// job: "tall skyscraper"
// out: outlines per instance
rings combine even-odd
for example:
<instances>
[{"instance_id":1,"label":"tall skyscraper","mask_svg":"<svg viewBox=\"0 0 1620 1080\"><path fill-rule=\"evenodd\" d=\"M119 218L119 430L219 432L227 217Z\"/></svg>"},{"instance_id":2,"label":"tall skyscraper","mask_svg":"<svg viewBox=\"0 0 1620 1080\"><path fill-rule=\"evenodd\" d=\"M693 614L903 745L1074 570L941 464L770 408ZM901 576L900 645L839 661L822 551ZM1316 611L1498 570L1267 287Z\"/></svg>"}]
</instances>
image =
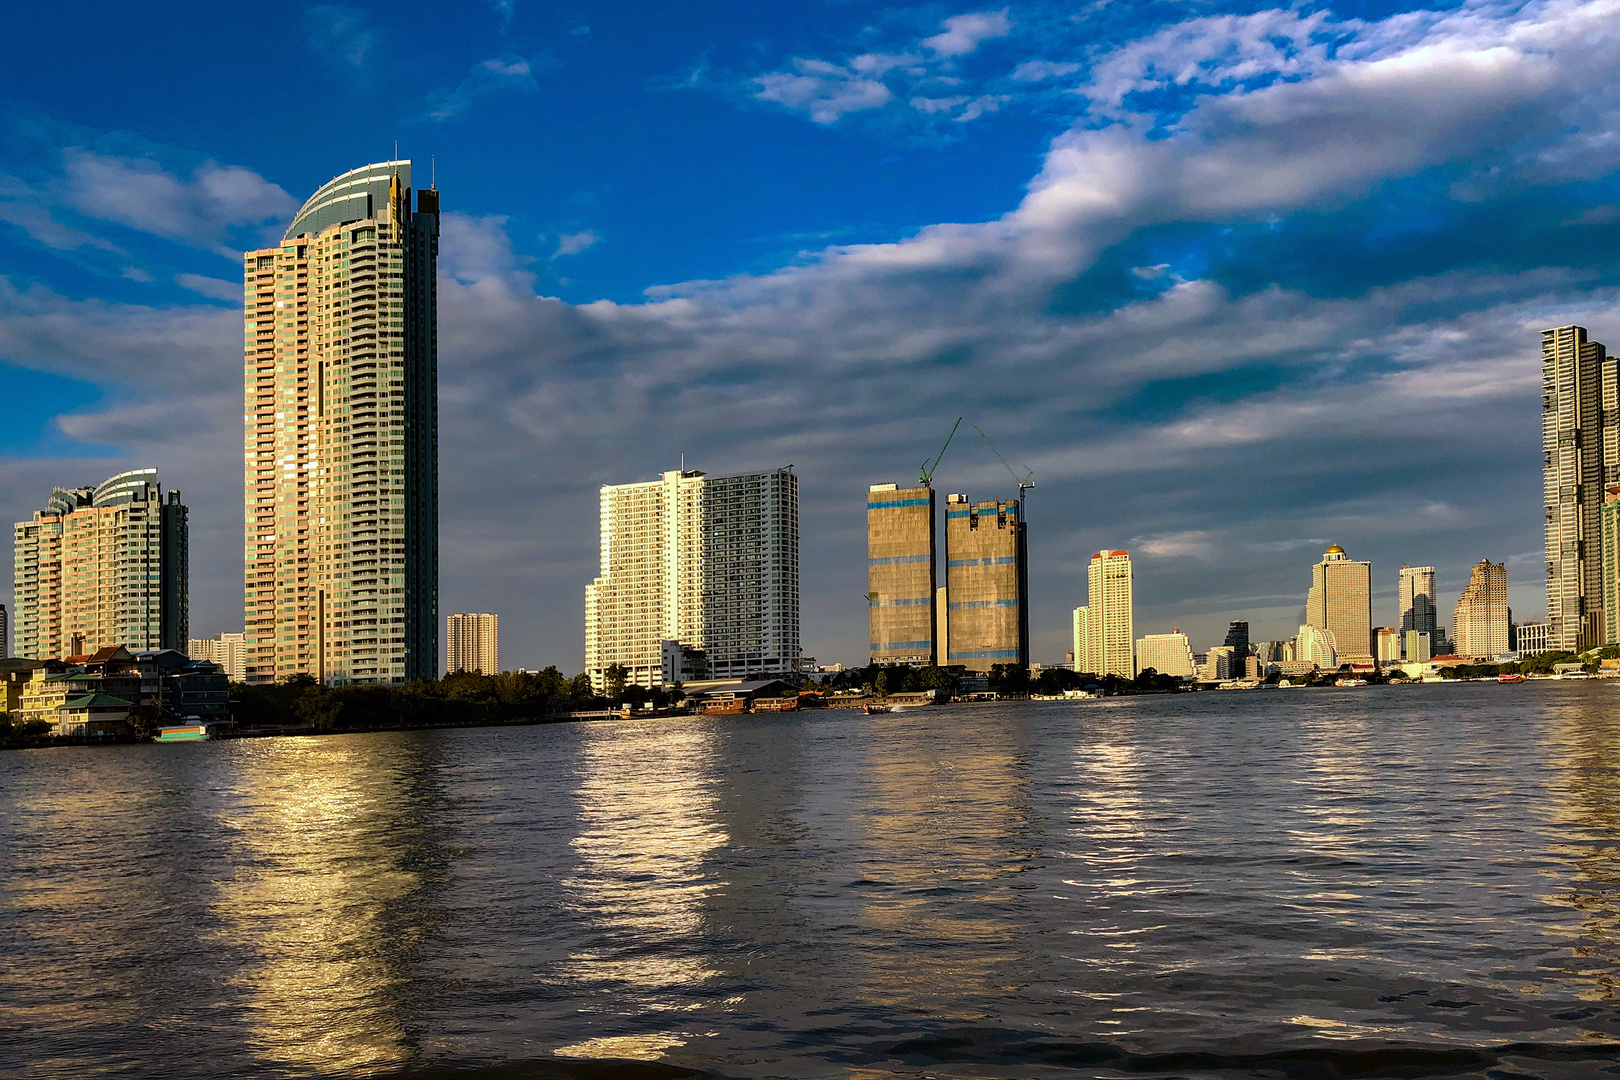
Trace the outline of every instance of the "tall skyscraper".
<instances>
[{"instance_id":1,"label":"tall skyscraper","mask_svg":"<svg viewBox=\"0 0 1620 1080\"><path fill-rule=\"evenodd\" d=\"M1457 655L1474 658L1492 658L1508 650L1508 636L1507 577L1504 563L1493 563L1483 560L1472 567L1470 581L1463 591L1455 608L1454 631L1454 651Z\"/></svg>"},{"instance_id":2,"label":"tall skyscraper","mask_svg":"<svg viewBox=\"0 0 1620 1080\"><path fill-rule=\"evenodd\" d=\"M163 493L156 468L119 473L95 488L54 489L44 510L14 527L15 651L21 657L44 660L118 644L134 649L184 649L188 638L188 514L177 490Z\"/></svg>"},{"instance_id":3,"label":"tall skyscraper","mask_svg":"<svg viewBox=\"0 0 1620 1080\"><path fill-rule=\"evenodd\" d=\"M1125 550L1102 550L1091 556L1088 574L1088 600L1089 658L1097 675L1114 674L1128 679L1135 676L1137 669L1134 651L1133 589L1131 560Z\"/></svg>"},{"instance_id":4,"label":"tall skyscraper","mask_svg":"<svg viewBox=\"0 0 1620 1080\"><path fill-rule=\"evenodd\" d=\"M1587 341L1585 328L1571 325L1542 331L1544 492L1549 648L1581 652L1604 643L1605 629L1602 595L1602 550L1600 512L1606 486L1620 480L1620 385L1614 359L1606 356L1603 344Z\"/></svg>"},{"instance_id":5,"label":"tall skyscraper","mask_svg":"<svg viewBox=\"0 0 1620 1080\"><path fill-rule=\"evenodd\" d=\"M1600 517L1602 598L1605 630L1604 644L1620 642L1620 486L1606 486ZM1515 641L1509 648L1518 648Z\"/></svg>"},{"instance_id":6,"label":"tall skyscraper","mask_svg":"<svg viewBox=\"0 0 1620 1080\"><path fill-rule=\"evenodd\" d=\"M1432 642L1438 638L1438 611L1434 566L1411 567L1403 564L1400 571L1398 591L1400 615L1400 641L1404 644L1408 632L1420 631L1429 634L1426 640ZM1416 660L1420 658L1409 656L1405 659Z\"/></svg>"},{"instance_id":7,"label":"tall skyscraper","mask_svg":"<svg viewBox=\"0 0 1620 1080\"><path fill-rule=\"evenodd\" d=\"M1247 621L1230 621L1223 644L1232 648L1234 660L1234 678L1243 678L1246 672L1246 662L1250 654L1249 625Z\"/></svg>"},{"instance_id":8,"label":"tall skyscraper","mask_svg":"<svg viewBox=\"0 0 1620 1080\"><path fill-rule=\"evenodd\" d=\"M585 590L586 670L598 690L606 686L608 667L622 664L632 685L655 686L662 679L665 640L702 652L713 678L796 674L800 658L799 617L799 548L797 478L789 467L765 472L713 478L697 471L664 473L660 480L602 487L600 497L600 574Z\"/></svg>"},{"instance_id":9,"label":"tall skyscraper","mask_svg":"<svg viewBox=\"0 0 1620 1080\"><path fill-rule=\"evenodd\" d=\"M5 659L9 657L9 625L7 608L4 604L0 604L0 659Z\"/></svg>"},{"instance_id":10,"label":"tall skyscraper","mask_svg":"<svg viewBox=\"0 0 1620 1080\"><path fill-rule=\"evenodd\" d=\"M249 682L264 683L307 673L328 684L396 684L437 675L438 505L436 263L439 229L438 190L412 191L409 160L367 165L337 177L316 191L297 214L279 246L245 253L245 630Z\"/></svg>"},{"instance_id":11,"label":"tall skyscraper","mask_svg":"<svg viewBox=\"0 0 1620 1080\"><path fill-rule=\"evenodd\" d=\"M867 499L868 553L868 584L870 661L876 663L929 664L936 663L935 624L936 563L935 558L935 495L928 485L902 489L891 483L870 486Z\"/></svg>"},{"instance_id":12,"label":"tall skyscraper","mask_svg":"<svg viewBox=\"0 0 1620 1080\"><path fill-rule=\"evenodd\" d=\"M1373 649L1370 595L1370 562L1350 560L1342 547L1335 544L1327 549L1322 561L1313 567L1313 577L1307 600L1307 625L1331 632L1338 663L1373 663Z\"/></svg>"},{"instance_id":13,"label":"tall skyscraper","mask_svg":"<svg viewBox=\"0 0 1620 1080\"><path fill-rule=\"evenodd\" d=\"M1196 671L1189 639L1178 628L1167 634L1149 634L1136 641L1135 661L1138 670L1144 671L1151 668L1159 674L1183 677L1195 675Z\"/></svg>"},{"instance_id":14,"label":"tall skyscraper","mask_svg":"<svg viewBox=\"0 0 1620 1080\"><path fill-rule=\"evenodd\" d=\"M1078 673L1095 673L1095 669L1092 665L1090 651L1090 614L1089 607L1084 605L1073 609L1073 656L1072 669Z\"/></svg>"},{"instance_id":15,"label":"tall skyscraper","mask_svg":"<svg viewBox=\"0 0 1620 1080\"><path fill-rule=\"evenodd\" d=\"M985 672L997 664L1028 665L1028 598L1026 534L1019 501L971 503L965 494L949 494L946 501L946 581L948 617L947 663Z\"/></svg>"},{"instance_id":16,"label":"tall skyscraper","mask_svg":"<svg viewBox=\"0 0 1620 1080\"><path fill-rule=\"evenodd\" d=\"M490 613L458 613L447 616L446 674L461 671L493 675L500 673L498 646L498 615Z\"/></svg>"}]
</instances>

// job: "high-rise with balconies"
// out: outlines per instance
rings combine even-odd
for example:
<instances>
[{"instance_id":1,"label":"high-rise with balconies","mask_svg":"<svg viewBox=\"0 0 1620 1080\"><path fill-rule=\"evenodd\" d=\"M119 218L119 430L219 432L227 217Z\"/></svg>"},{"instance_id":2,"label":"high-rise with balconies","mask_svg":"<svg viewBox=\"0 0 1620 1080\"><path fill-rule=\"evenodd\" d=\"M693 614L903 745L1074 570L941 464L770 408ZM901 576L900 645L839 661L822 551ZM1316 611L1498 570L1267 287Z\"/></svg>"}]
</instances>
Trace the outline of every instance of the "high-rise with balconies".
<instances>
[{"instance_id":1,"label":"high-rise with balconies","mask_svg":"<svg viewBox=\"0 0 1620 1080\"><path fill-rule=\"evenodd\" d=\"M1509 615L1507 600L1508 583L1504 563L1493 563L1483 560L1472 567L1469 584L1464 588L1455 607L1454 632L1454 653L1464 657L1490 659L1508 651Z\"/></svg>"},{"instance_id":2,"label":"high-rise with balconies","mask_svg":"<svg viewBox=\"0 0 1620 1080\"><path fill-rule=\"evenodd\" d=\"M1369 664L1374 663L1370 586L1370 562L1350 559L1342 547L1334 543L1327 549L1321 561L1313 566L1312 582L1307 599L1307 625L1331 633L1338 662Z\"/></svg>"},{"instance_id":3,"label":"high-rise with balconies","mask_svg":"<svg viewBox=\"0 0 1620 1080\"><path fill-rule=\"evenodd\" d=\"M96 487L54 488L45 508L14 527L15 653L28 659L52 659L118 645L136 649L184 649L188 641L188 513L176 490L163 493L156 468L119 473Z\"/></svg>"},{"instance_id":4,"label":"high-rise with balconies","mask_svg":"<svg viewBox=\"0 0 1620 1080\"><path fill-rule=\"evenodd\" d=\"M411 187L411 161L401 159L357 168L323 185L301 208L279 244L244 256L245 480L245 640L248 682L262 683L306 673L328 684L397 684L438 674L438 557L436 267L439 230L439 193Z\"/></svg>"},{"instance_id":5,"label":"high-rise with balconies","mask_svg":"<svg viewBox=\"0 0 1620 1080\"><path fill-rule=\"evenodd\" d=\"M1603 344L1589 341L1584 327L1571 325L1542 331L1543 389L1544 515L1549 649L1581 651L1604 644L1605 632L1603 604L1601 512L1606 486L1620 481L1620 387L1614 358L1607 357Z\"/></svg>"},{"instance_id":6,"label":"high-rise with balconies","mask_svg":"<svg viewBox=\"0 0 1620 1080\"><path fill-rule=\"evenodd\" d=\"M445 673L474 672L489 675L499 674L499 615L492 613L457 613L447 616L446 653Z\"/></svg>"}]
</instances>

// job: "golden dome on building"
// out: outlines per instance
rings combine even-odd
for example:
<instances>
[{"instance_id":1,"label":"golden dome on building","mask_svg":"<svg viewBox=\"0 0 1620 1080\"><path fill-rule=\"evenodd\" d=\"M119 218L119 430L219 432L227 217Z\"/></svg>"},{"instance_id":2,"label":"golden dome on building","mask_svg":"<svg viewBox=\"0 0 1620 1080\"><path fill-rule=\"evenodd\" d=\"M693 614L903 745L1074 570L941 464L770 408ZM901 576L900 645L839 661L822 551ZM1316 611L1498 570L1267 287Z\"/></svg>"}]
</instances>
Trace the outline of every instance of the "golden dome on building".
<instances>
[{"instance_id":1,"label":"golden dome on building","mask_svg":"<svg viewBox=\"0 0 1620 1080\"><path fill-rule=\"evenodd\" d=\"M1340 546L1335 544L1327 548L1325 554L1345 554L1345 550Z\"/></svg>"}]
</instances>

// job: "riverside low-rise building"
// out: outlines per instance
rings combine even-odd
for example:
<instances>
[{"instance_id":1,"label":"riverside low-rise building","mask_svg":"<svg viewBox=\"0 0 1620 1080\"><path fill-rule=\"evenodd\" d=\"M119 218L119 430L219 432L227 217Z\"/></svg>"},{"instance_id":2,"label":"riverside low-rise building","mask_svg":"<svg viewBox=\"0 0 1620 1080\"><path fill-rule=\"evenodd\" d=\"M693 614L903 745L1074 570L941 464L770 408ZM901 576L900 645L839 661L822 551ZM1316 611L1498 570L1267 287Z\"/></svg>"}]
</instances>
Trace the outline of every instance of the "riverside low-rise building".
<instances>
[{"instance_id":1,"label":"riverside low-rise building","mask_svg":"<svg viewBox=\"0 0 1620 1080\"><path fill-rule=\"evenodd\" d=\"M39 662L21 685L17 708L12 710L21 722L44 721L55 735L119 735L127 730L130 713L143 706L155 706L176 719L216 722L229 720L228 677L220 666L209 661L191 659L176 650L153 650L135 654L121 646L111 646L90 654Z\"/></svg>"}]
</instances>

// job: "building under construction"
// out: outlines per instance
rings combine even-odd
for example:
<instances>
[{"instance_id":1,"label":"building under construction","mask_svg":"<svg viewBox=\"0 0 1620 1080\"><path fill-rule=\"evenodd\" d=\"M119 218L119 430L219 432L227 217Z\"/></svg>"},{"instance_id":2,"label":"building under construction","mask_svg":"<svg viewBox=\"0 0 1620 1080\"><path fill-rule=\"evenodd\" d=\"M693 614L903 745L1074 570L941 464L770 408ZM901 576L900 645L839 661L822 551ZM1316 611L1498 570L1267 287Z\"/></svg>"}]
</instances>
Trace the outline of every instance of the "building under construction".
<instances>
[{"instance_id":1,"label":"building under construction","mask_svg":"<svg viewBox=\"0 0 1620 1080\"><path fill-rule=\"evenodd\" d=\"M1022 519L1020 501L971 503L965 494L950 494L946 503L946 552L947 634L946 663L984 672L996 664L1029 664L1028 590L1026 525Z\"/></svg>"},{"instance_id":2,"label":"building under construction","mask_svg":"<svg viewBox=\"0 0 1620 1080\"><path fill-rule=\"evenodd\" d=\"M935 548L936 525L934 492L928 484L907 488L890 483L870 486L867 500L868 530L870 662L931 665L938 660L934 635L936 575Z\"/></svg>"}]
</instances>

